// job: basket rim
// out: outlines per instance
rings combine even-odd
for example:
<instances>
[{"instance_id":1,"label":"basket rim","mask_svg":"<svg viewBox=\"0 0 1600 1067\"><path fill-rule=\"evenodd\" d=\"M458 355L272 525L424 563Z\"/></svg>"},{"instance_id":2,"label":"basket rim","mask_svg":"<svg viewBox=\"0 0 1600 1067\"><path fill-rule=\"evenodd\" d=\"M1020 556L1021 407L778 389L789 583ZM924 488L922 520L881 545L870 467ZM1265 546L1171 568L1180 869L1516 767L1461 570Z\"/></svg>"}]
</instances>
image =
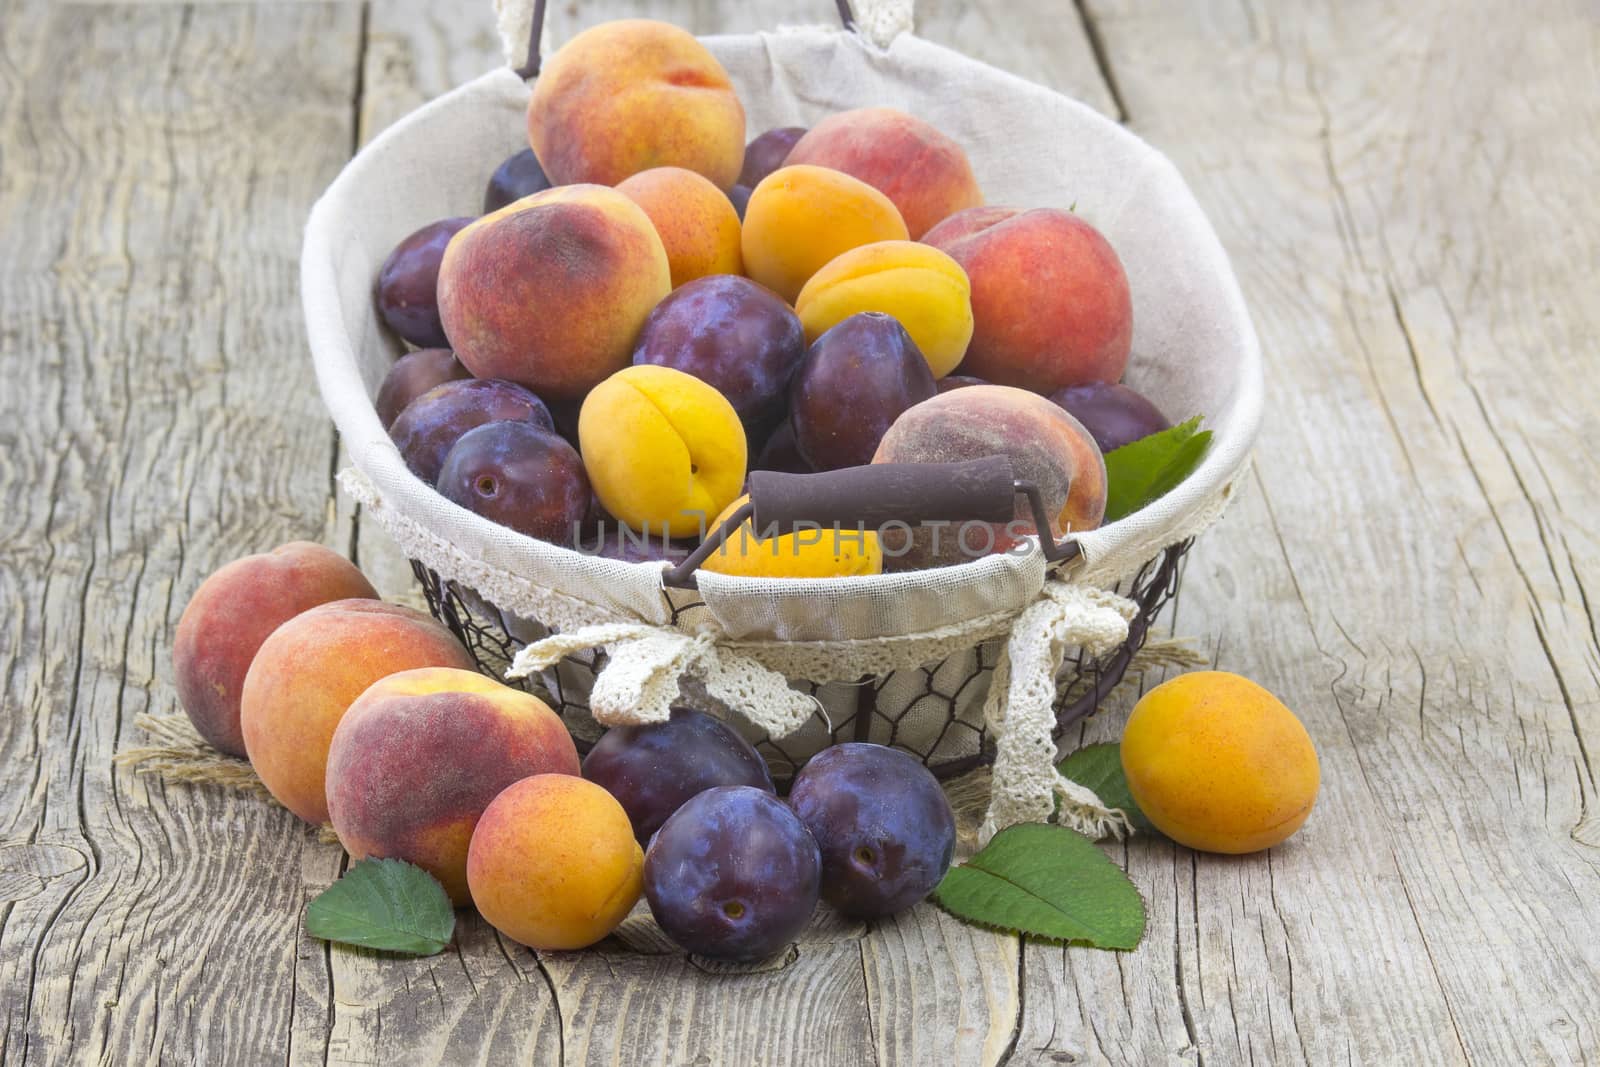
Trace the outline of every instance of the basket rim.
<instances>
[{"instance_id":1,"label":"basket rim","mask_svg":"<svg viewBox=\"0 0 1600 1067\"><path fill-rule=\"evenodd\" d=\"M347 322L342 310L339 266L355 236L338 222L345 204L362 195L377 159L405 143L421 128L488 94L527 94L527 87L511 70L501 67L429 101L384 130L350 160L313 206L306 226L301 263L302 301L320 390L357 467L383 498L425 490L447 506L451 519L492 547L505 546L508 555L533 554L570 567L582 561L589 579L626 581L648 572L659 585L666 563L632 563L600 557L519 535L447 501L408 470L380 424L358 367L355 338L380 329L371 303L362 323ZM1083 570L1082 564L1116 552L1133 543L1173 534L1167 543L1183 539L1182 521L1208 505L1207 486L1219 485L1242 468L1259 427L1263 390L1260 346L1237 279L1219 238L1176 168L1166 156L1128 130L1083 104L953 51L906 34L896 39L889 52L921 63L970 63L1035 92L1049 92L1079 111L1105 136L1135 142L1150 165L1147 181L1166 181L1166 192L1185 198L1202 224L1193 236L1213 263L1209 278L1226 313L1229 332L1241 342L1227 442L1217 437L1199 467L1162 499L1159 516L1150 507L1093 531L1075 534L1085 557L1067 569L1067 578ZM711 585L726 592L795 595L841 600L863 597L879 599L915 584L919 575L988 583L1006 574L1030 585L1044 580L1043 556L1036 545L1026 557L986 557L933 572L908 572L830 579L760 579L707 575ZM839 46L872 49L854 35L838 30L787 31L777 35L820 34ZM775 35L759 33L707 37L707 45ZM604 591L587 587L561 591L584 599ZM347 405L337 400L359 391L366 403ZM598 594L594 605L604 611L617 607Z\"/></svg>"}]
</instances>

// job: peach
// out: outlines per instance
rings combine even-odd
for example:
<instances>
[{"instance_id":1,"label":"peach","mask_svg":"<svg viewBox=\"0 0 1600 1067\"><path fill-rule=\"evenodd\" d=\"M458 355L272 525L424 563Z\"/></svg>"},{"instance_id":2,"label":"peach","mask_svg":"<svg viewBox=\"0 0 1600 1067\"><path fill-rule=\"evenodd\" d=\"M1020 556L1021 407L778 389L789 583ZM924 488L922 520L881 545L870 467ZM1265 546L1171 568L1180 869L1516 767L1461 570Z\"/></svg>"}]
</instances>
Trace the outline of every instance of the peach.
<instances>
[{"instance_id":1,"label":"peach","mask_svg":"<svg viewBox=\"0 0 1600 1067\"><path fill-rule=\"evenodd\" d=\"M928 123L907 113L884 107L868 107L837 113L822 120L796 143L785 161L788 165L807 164L827 167L851 174L884 193L898 208L914 240L951 214L982 204L982 196L969 161L961 146Z\"/></svg>"},{"instance_id":2,"label":"peach","mask_svg":"<svg viewBox=\"0 0 1600 1067\"><path fill-rule=\"evenodd\" d=\"M247 757L265 786L280 803L307 822L319 825L328 821L325 774L331 740L344 713L371 684L393 673L420 667L452 667L470 671L474 665L466 650L446 628L420 612L379 601L350 599L332 602L304 611L278 628L261 646L243 683L240 720Z\"/></svg>"},{"instance_id":3,"label":"peach","mask_svg":"<svg viewBox=\"0 0 1600 1067\"><path fill-rule=\"evenodd\" d=\"M538 950L571 950L589 946L611 932L630 911L642 893L643 853L624 809L605 789L580 777L543 773L510 785L491 802L479 820L470 843L466 872L472 900L483 918L507 937Z\"/></svg>"},{"instance_id":4,"label":"peach","mask_svg":"<svg viewBox=\"0 0 1600 1067\"><path fill-rule=\"evenodd\" d=\"M793 303L809 278L838 255L857 247L879 241L908 239L906 225L892 202L874 187L841 172L819 166L785 166L769 174L752 191L745 212L741 243L746 275Z\"/></svg>"},{"instance_id":5,"label":"peach","mask_svg":"<svg viewBox=\"0 0 1600 1067\"><path fill-rule=\"evenodd\" d=\"M665 247L673 289L708 274L742 274L739 215L727 195L698 173L677 167L659 167L643 171L618 184L615 188L639 205L652 222Z\"/></svg>"},{"instance_id":6,"label":"peach","mask_svg":"<svg viewBox=\"0 0 1600 1067\"><path fill-rule=\"evenodd\" d=\"M1068 211L1050 208L1026 210L983 206L954 215L924 235L923 241L948 253L965 269L970 281L975 331L960 373L1043 393L1092 381L1116 382L1122 377L1129 358L1132 330L1131 298L1127 278L1114 249L1094 227Z\"/></svg>"},{"instance_id":7,"label":"peach","mask_svg":"<svg viewBox=\"0 0 1600 1067\"><path fill-rule=\"evenodd\" d=\"M519 200L468 225L451 240L440 268L438 291L441 317L457 358L477 378L502 378L521 384L547 400L578 400L593 386L629 363L634 341L648 313L672 288L667 253L648 215L623 193L592 184L553 188Z\"/></svg>"},{"instance_id":8,"label":"peach","mask_svg":"<svg viewBox=\"0 0 1600 1067\"><path fill-rule=\"evenodd\" d=\"M199 734L212 746L231 755L244 756L245 748L240 726L240 699L246 673L260 646L278 626L306 610L331 601L358 598L378 599L378 593L359 570L342 556L318 544L296 540L262 554L248 556L223 566L202 582L189 601L177 625L172 651L174 678L180 701Z\"/></svg>"},{"instance_id":9,"label":"peach","mask_svg":"<svg viewBox=\"0 0 1600 1067\"><path fill-rule=\"evenodd\" d=\"M580 764L574 743L559 718L542 700L473 671L450 668L420 668L388 675L364 690L339 721L329 749L326 779L327 806L334 830L352 859L375 857L402 859L423 868L439 880L457 906L470 903L465 870L470 837L484 809L507 785L539 773L579 775Z\"/></svg>"},{"instance_id":10,"label":"peach","mask_svg":"<svg viewBox=\"0 0 1600 1067\"><path fill-rule=\"evenodd\" d=\"M809 342L854 313L873 311L885 313L899 321L926 359L935 379L948 374L961 362L973 332L970 286L964 271L951 257L929 246L912 241L883 241L855 248L835 258L809 279L794 304Z\"/></svg>"},{"instance_id":11,"label":"peach","mask_svg":"<svg viewBox=\"0 0 1600 1067\"><path fill-rule=\"evenodd\" d=\"M748 518L702 565L701 569L734 576L781 578L819 578L876 574L881 572L883 560L876 532L851 528L807 530L771 537L757 537ZM717 530L749 497L741 496L710 524L708 531Z\"/></svg>"},{"instance_id":12,"label":"peach","mask_svg":"<svg viewBox=\"0 0 1600 1067\"><path fill-rule=\"evenodd\" d=\"M1226 672L1198 671L1174 677L1144 694L1129 717L1121 743L1121 758L1131 795L1142 811L1162 833L1180 843L1204 851L1237 854L1268 849L1292 835L1308 819L1320 786L1320 764L1310 736L1295 715L1269 691L1246 678Z\"/></svg>"},{"instance_id":13,"label":"peach","mask_svg":"<svg viewBox=\"0 0 1600 1067\"><path fill-rule=\"evenodd\" d=\"M1098 526L1105 508L1106 476L1103 459L1091 436L1076 420L1043 396L1013 387L979 384L937 395L905 411L884 435L872 462L954 462L996 455L1009 456L1016 478L1035 483L1051 516L1050 536L1058 538L1070 531L1084 531ZM886 531L882 537L887 569L901 570L950 565L991 553L1018 550L1025 538L1037 532L1032 509L1019 494L1013 521L1007 524L961 523L947 527L927 526L914 529L909 539L897 531Z\"/></svg>"},{"instance_id":14,"label":"peach","mask_svg":"<svg viewBox=\"0 0 1600 1067\"><path fill-rule=\"evenodd\" d=\"M589 182L612 185L652 167L673 166L695 171L723 190L736 183L743 163L745 124L744 110L723 67L701 43L684 30L660 21L634 19L605 22L575 36L544 63L527 106L528 141L554 185Z\"/></svg>"},{"instance_id":15,"label":"peach","mask_svg":"<svg viewBox=\"0 0 1600 1067\"><path fill-rule=\"evenodd\" d=\"M580 450L596 497L610 514L636 531L665 531L668 538L698 535L705 524L740 494L747 466L747 444L743 426L732 404L713 387L685 372L643 363L618 372L596 387L584 401L579 417Z\"/></svg>"}]
</instances>

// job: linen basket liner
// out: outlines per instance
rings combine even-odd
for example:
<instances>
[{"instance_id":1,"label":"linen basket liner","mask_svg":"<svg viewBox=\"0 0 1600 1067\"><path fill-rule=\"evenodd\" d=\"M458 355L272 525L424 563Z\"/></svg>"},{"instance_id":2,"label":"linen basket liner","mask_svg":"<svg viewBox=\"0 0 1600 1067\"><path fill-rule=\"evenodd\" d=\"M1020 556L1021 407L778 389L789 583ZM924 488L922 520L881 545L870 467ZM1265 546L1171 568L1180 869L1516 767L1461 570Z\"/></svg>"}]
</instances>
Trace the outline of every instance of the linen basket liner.
<instances>
[{"instance_id":1,"label":"linen basket liner","mask_svg":"<svg viewBox=\"0 0 1600 1067\"><path fill-rule=\"evenodd\" d=\"M928 120L965 147L988 203L1070 208L1098 227L1115 247L1127 271L1134 307L1133 355L1126 379L1176 420L1200 413L1215 436L1201 467L1165 497L1125 519L1077 536L1081 557L1047 575L1042 553L991 556L954 568L853 578L776 580L698 573L699 592L663 588L661 564L630 564L576 553L513 532L452 504L409 472L377 418L371 399L398 350L373 313L372 280L390 248L419 225L439 217L477 213L484 173L525 144L527 85L508 68L493 71L425 105L385 131L355 157L316 204L307 226L302 264L303 303L320 390L355 464L339 481L407 555L508 613L560 631L522 650L512 673L527 674L600 646L608 657L588 696L594 718L605 726L663 720L685 677L777 738L801 728L819 705L785 679L844 683L974 653L982 642L1005 639L981 709L996 746L991 801L979 840L1015 822L1047 820L1059 798L1060 822L1096 836L1127 829L1124 817L1053 770L1055 678L1068 647L1101 656L1125 641L1135 605L1108 590L1167 547L1198 534L1219 516L1245 468L1260 416L1262 386L1259 345L1225 252L1175 167L1156 150L1087 106L904 32L910 4L856 2L858 26L888 41L884 47L856 33L815 27L701 39L727 69L746 109L748 130L813 123L828 113L866 105L896 107ZM510 60L521 65L529 26L527 0L496 0Z\"/></svg>"}]
</instances>

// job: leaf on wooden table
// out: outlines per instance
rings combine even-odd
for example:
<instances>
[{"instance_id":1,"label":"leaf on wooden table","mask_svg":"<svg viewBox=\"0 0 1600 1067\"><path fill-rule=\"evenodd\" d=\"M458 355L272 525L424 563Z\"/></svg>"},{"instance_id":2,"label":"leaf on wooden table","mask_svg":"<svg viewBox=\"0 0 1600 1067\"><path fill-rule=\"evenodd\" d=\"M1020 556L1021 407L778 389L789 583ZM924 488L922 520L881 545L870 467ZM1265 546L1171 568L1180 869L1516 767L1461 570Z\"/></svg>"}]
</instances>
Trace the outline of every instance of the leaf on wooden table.
<instances>
[{"instance_id":1,"label":"leaf on wooden table","mask_svg":"<svg viewBox=\"0 0 1600 1067\"><path fill-rule=\"evenodd\" d=\"M419 956L433 955L446 948L454 931L455 915L451 903L441 884L423 869L397 859L372 859L356 862L341 879L317 896L306 909L305 929L313 938Z\"/></svg>"},{"instance_id":2,"label":"leaf on wooden table","mask_svg":"<svg viewBox=\"0 0 1600 1067\"><path fill-rule=\"evenodd\" d=\"M1141 509L1173 489L1196 468L1206 452L1212 436L1211 430L1199 430L1200 415L1175 426L1132 442L1105 455L1107 475L1107 498L1103 522L1109 523Z\"/></svg>"},{"instance_id":3,"label":"leaf on wooden table","mask_svg":"<svg viewBox=\"0 0 1600 1067\"><path fill-rule=\"evenodd\" d=\"M1038 938L1101 948L1131 950L1142 940L1146 919L1143 899L1127 876L1089 838L1063 827L1041 824L1022 824L1005 829L971 859L949 871L934 893L938 903L957 917L979 925Z\"/></svg>"},{"instance_id":4,"label":"leaf on wooden table","mask_svg":"<svg viewBox=\"0 0 1600 1067\"><path fill-rule=\"evenodd\" d=\"M1107 807L1122 809L1136 830L1146 833L1158 832L1134 801L1125 776L1120 756L1120 744L1113 742L1087 745L1071 754L1057 765L1058 771L1067 778L1094 791Z\"/></svg>"}]
</instances>

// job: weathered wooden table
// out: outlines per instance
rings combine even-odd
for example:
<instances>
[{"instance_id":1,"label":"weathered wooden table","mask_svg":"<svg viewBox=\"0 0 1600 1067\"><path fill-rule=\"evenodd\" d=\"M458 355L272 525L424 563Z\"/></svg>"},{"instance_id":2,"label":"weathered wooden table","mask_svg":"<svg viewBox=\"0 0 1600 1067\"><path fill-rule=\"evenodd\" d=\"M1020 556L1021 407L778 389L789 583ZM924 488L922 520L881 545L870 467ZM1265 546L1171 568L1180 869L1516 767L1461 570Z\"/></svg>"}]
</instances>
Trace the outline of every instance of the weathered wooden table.
<instances>
[{"instance_id":1,"label":"weathered wooden table","mask_svg":"<svg viewBox=\"0 0 1600 1067\"><path fill-rule=\"evenodd\" d=\"M921 33L1091 102L1168 151L1187 175L1232 253L1269 355L1268 408L1251 489L1194 552L1170 625L1197 638L1217 665L1256 677L1300 711L1323 757L1324 791L1309 827L1285 846L1247 859L1206 856L1148 838L1114 849L1151 904L1148 940L1132 955L1035 946L968 928L928 906L873 928L819 925L781 970L707 975L678 955L604 950L539 957L465 921L457 952L411 962L326 947L300 932L303 903L338 875L342 854L269 805L112 770L111 754L138 739L134 716L174 708L169 641L186 597L210 570L233 557L306 535L350 551L395 596L410 585L402 560L333 493L340 446L314 392L295 289L300 229L310 203L358 145L408 108L498 62L487 2L0 2L0 1047L5 1061L753 1063L1588 1063L1600 1056L1600 647L1595 438L1599 431L1600 11L1581 0L1505 4L922 0ZM707 32L829 18L832 5L797 0L606 2L552 4L550 41L603 18L643 11ZM1109 708L1085 732L1113 738L1124 708Z\"/></svg>"}]
</instances>

